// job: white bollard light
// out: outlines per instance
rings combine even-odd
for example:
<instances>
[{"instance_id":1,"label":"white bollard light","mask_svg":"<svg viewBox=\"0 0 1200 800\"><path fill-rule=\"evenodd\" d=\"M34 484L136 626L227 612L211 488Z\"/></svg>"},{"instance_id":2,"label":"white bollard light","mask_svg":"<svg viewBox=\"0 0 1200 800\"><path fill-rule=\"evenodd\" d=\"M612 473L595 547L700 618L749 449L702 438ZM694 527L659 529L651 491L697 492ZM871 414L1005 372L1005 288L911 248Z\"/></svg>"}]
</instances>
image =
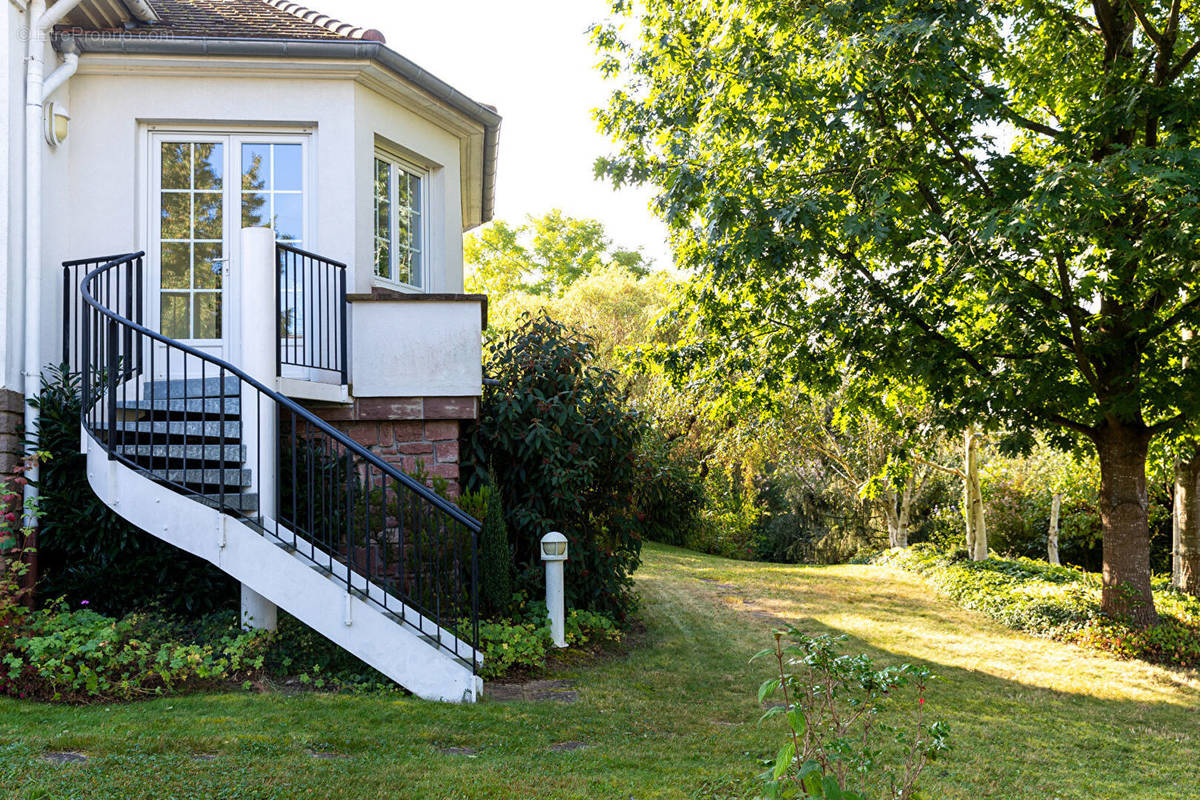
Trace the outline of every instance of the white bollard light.
<instances>
[{"instance_id":1,"label":"white bollard light","mask_svg":"<svg viewBox=\"0 0 1200 800\"><path fill-rule=\"evenodd\" d=\"M553 644L560 648L566 647L565 634L564 564L568 556L568 540L561 532L550 532L541 539L541 557L546 567L546 603L551 626L551 635Z\"/></svg>"}]
</instances>

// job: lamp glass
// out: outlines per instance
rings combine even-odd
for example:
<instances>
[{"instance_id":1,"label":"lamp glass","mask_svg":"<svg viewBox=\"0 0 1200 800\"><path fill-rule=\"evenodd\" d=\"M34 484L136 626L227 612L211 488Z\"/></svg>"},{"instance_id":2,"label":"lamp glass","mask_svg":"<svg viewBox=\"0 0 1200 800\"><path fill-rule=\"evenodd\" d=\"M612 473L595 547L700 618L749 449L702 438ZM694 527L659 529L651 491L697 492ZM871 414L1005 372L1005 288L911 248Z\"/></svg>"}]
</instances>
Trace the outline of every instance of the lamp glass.
<instances>
[{"instance_id":1,"label":"lamp glass","mask_svg":"<svg viewBox=\"0 0 1200 800\"><path fill-rule=\"evenodd\" d=\"M53 127L55 139L59 142L64 141L67 137L69 130L69 116L56 112L53 117Z\"/></svg>"},{"instance_id":2,"label":"lamp glass","mask_svg":"<svg viewBox=\"0 0 1200 800\"><path fill-rule=\"evenodd\" d=\"M550 541L542 543L543 553L546 555L553 555L551 556L563 555L566 551L567 543L562 541Z\"/></svg>"}]
</instances>

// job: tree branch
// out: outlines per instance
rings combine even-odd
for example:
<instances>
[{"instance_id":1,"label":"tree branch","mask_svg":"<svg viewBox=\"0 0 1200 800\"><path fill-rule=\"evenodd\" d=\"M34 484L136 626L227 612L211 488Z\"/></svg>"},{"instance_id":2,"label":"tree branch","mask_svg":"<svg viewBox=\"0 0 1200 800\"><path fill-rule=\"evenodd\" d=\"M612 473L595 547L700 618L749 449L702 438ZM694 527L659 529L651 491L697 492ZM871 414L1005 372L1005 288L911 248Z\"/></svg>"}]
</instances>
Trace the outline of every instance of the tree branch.
<instances>
[{"instance_id":1,"label":"tree branch","mask_svg":"<svg viewBox=\"0 0 1200 800\"><path fill-rule=\"evenodd\" d=\"M1092 365L1085 352L1081 327L1076 310L1065 258L1061 253L1054 253L1061 291L1066 301L1065 311L1070 325L1073 349L1080 370L1099 399L1102 393L1098 379Z\"/></svg>"},{"instance_id":2,"label":"tree branch","mask_svg":"<svg viewBox=\"0 0 1200 800\"><path fill-rule=\"evenodd\" d=\"M1097 432L1095 428L1068 418L1059 414L1053 413L1047 414L1047 419L1052 422L1061 426L1088 436L1093 438Z\"/></svg>"},{"instance_id":3,"label":"tree branch","mask_svg":"<svg viewBox=\"0 0 1200 800\"><path fill-rule=\"evenodd\" d=\"M865 278L878 300L895 312L903 316L932 339L956 351L959 357L981 375L991 377L990 373L969 350L952 341L914 313L906 306L896 302L869 269L851 252L843 251L831 246L830 252Z\"/></svg>"},{"instance_id":4,"label":"tree branch","mask_svg":"<svg viewBox=\"0 0 1200 800\"><path fill-rule=\"evenodd\" d=\"M1021 114L1001 100L997 100L997 106L1003 115L1011 122L1021 128L1053 138L1064 135L1064 131L1055 128L1033 120ZM989 92L989 88L997 92L1001 91L993 87L988 87L982 84L966 70L956 63L951 62L952 66L966 82L986 97ZM1094 30L1099 31L1093 26Z\"/></svg>"},{"instance_id":5,"label":"tree branch","mask_svg":"<svg viewBox=\"0 0 1200 800\"><path fill-rule=\"evenodd\" d=\"M1152 42L1161 45L1164 40L1163 34L1158 31L1149 19L1141 5L1140 0L1127 0L1143 29Z\"/></svg>"},{"instance_id":6,"label":"tree branch","mask_svg":"<svg viewBox=\"0 0 1200 800\"><path fill-rule=\"evenodd\" d=\"M918 456L913 456L913 460L936 470L953 476L964 480L967 476L960 470L952 468L946 467Z\"/></svg>"},{"instance_id":7,"label":"tree branch","mask_svg":"<svg viewBox=\"0 0 1200 800\"><path fill-rule=\"evenodd\" d=\"M1150 426L1149 431L1151 435L1157 434L1182 422L1186 417L1182 412Z\"/></svg>"},{"instance_id":8,"label":"tree branch","mask_svg":"<svg viewBox=\"0 0 1200 800\"><path fill-rule=\"evenodd\" d=\"M1187 67L1196 57L1200 52L1200 39L1188 48L1181 57L1180 62L1168 72L1167 81L1168 83L1172 82L1180 76Z\"/></svg>"},{"instance_id":9,"label":"tree branch","mask_svg":"<svg viewBox=\"0 0 1200 800\"><path fill-rule=\"evenodd\" d=\"M950 151L955 160L973 175L980 187L989 198L994 198L994 193L991 187L983 176L978 170L974 162L966 157L961 152L931 117L914 93L910 91L906 93L910 102L914 105L917 110L936 135Z\"/></svg>"}]
</instances>

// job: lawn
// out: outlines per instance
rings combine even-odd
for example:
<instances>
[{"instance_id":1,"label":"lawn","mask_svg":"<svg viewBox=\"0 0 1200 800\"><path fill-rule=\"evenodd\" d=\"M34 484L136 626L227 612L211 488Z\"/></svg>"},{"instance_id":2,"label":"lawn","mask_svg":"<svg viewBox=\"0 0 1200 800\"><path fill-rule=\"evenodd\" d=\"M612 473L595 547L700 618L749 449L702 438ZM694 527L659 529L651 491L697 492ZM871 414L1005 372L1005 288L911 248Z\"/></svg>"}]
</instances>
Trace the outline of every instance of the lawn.
<instances>
[{"instance_id":1,"label":"lawn","mask_svg":"<svg viewBox=\"0 0 1200 800\"><path fill-rule=\"evenodd\" d=\"M71 708L0 699L0 791L9 797L86 798L612 798L733 798L753 790L750 778L781 741L778 729L758 727L754 691L770 666L746 663L752 653L769 644L774 615L811 630L844 631L854 647L886 661L924 662L942 677L930 690L930 710L950 722L954 751L931 768L924 783L931 798L1200 798L1196 767L1200 760L1200 676L1106 657L1011 631L940 599L914 577L878 566L799 567L736 562L653 545L638 576L646 631L631 654L555 674L578 682L578 703L492 702L460 708L391 696L227 693L165 699L135 704ZM51 751L78 751L88 755L87 763L51 764L41 757ZM584 743L583 749L552 750L563 742Z\"/></svg>"}]
</instances>

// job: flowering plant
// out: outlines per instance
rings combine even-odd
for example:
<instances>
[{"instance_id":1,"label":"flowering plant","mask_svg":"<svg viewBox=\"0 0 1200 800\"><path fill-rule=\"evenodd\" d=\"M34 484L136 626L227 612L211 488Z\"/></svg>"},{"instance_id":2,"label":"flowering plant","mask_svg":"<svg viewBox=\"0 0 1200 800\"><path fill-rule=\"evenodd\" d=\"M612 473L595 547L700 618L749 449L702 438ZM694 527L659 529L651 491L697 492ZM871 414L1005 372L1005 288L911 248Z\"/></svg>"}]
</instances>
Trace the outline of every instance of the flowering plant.
<instances>
[{"instance_id":1,"label":"flowering plant","mask_svg":"<svg viewBox=\"0 0 1200 800\"><path fill-rule=\"evenodd\" d=\"M775 644L754 657L774 656L778 675L761 684L758 695L760 703L781 692L783 703L770 706L760 721L782 716L787 724L787 740L763 777L765 798L794 798L815 797L849 800L880 797L890 800L915 800L921 796L916 789L917 778L927 763L948 749L946 725L940 721L926 722L926 686L933 677L928 668L906 664L877 669L866 655L846 655L839 652L847 637L824 634L811 636L791 627L775 633Z\"/></svg>"},{"instance_id":2,"label":"flowering plant","mask_svg":"<svg viewBox=\"0 0 1200 800\"><path fill-rule=\"evenodd\" d=\"M0 481L0 652L8 645L18 629L17 620L26 611L22 604L32 591L32 587L25 585L24 579L29 569L28 561L35 553L30 541L33 530L28 524L40 515L36 502L31 499L21 503L21 493L28 480L25 475L44 454L38 453L30 457L14 470L12 478Z\"/></svg>"}]
</instances>

